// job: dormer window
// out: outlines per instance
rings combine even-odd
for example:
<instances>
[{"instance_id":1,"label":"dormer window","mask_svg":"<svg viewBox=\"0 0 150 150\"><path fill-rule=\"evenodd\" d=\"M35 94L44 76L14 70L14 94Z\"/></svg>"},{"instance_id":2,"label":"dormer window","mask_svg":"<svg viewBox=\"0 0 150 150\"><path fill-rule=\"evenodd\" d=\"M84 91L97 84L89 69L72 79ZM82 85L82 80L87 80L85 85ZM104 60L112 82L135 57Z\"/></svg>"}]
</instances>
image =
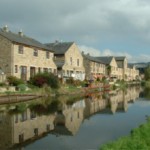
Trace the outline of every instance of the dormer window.
<instances>
[{"instance_id":1,"label":"dormer window","mask_svg":"<svg viewBox=\"0 0 150 150\"><path fill-rule=\"evenodd\" d=\"M38 50L36 49L34 49L33 55L37 57L38 55Z\"/></svg>"},{"instance_id":2,"label":"dormer window","mask_svg":"<svg viewBox=\"0 0 150 150\"><path fill-rule=\"evenodd\" d=\"M18 49L18 53L21 54L25 53L24 52L23 46L21 45L19 45Z\"/></svg>"}]
</instances>

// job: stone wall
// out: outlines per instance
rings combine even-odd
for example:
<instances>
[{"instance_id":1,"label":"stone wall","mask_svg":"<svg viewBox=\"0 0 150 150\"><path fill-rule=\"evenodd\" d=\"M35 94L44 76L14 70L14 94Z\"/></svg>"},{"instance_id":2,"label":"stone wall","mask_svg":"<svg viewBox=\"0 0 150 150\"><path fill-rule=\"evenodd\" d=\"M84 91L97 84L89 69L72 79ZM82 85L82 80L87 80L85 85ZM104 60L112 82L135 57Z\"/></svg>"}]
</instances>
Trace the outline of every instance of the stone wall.
<instances>
[{"instance_id":1,"label":"stone wall","mask_svg":"<svg viewBox=\"0 0 150 150\"><path fill-rule=\"evenodd\" d=\"M12 59L11 55L12 51L11 49L12 47L12 43L8 40L2 36L0 34L0 69L4 71L3 72L7 75L11 75L11 71Z\"/></svg>"},{"instance_id":2,"label":"stone wall","mask_svg":"<svg viewBox=\"0 0 150 150\"><path fill-rule=\"evenodd\" d=\"M20 78L20 67L22 66L26 66L27 68L27 81L30 77L30 67L35 67L35 71L36 73L38 72L38 68L40 68L42 73L43 69L44 68L51 69L51 72L54 72L54 68L56 70L57 68L53 60L54 58L54 56L52 52L50 52L50 56L48 60L46 57L46 50L38 49L37 48L38 52L38 56L35 56L33 55L34 49L33 47L24 46L23 49L23 54L19 54L18 51L18 49L19 45L14 44L14 50L13 54L14 60L13 71L13 75L14 75ZM18 68L18 72L15 72L15 64Z\"/></svg>"}]
</instances>

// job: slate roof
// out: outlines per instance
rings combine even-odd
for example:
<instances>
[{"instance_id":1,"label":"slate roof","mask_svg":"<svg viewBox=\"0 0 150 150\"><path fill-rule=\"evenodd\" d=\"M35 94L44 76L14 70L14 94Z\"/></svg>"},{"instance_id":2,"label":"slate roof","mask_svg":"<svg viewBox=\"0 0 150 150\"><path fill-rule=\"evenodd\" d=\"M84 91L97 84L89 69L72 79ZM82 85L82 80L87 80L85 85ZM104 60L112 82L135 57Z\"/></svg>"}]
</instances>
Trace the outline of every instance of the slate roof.
<instances>
[{"instance_id":1,"label":"slate roof","mask_svg":"<svg viewBox=\"0 0 150 150\"><path fill-rule=\"evenodd\" d=\"M56 54L60 54L59 55L65 54L65 53L70 47L74 42L57 42L53 43L48 43L44 45L48 46L50 49L54 50L55 55Z\"/></svg>"},{"instance_id":2,"label":"slate roof","mask_svg":"<svg viewBox=\"0 0 150 150\"><path fill-rule=\"evenodd\" d=\"M55 61L55 63L58 68L62 68L62 66L66 63L63 61Z\"/></svg>"},{"instance_id":3,"label":"slate roof","mask_svg":"<svg viewBox=\"0 0 150 150\"><path fill-rule=\"evenodd\" d=\"M103 57L95 57L104 63L108 65L109 65L113 58L113 56L107 56Z\"/></svg>"},{"instance_id":4,"label":"slate roof","mask_svg":"<svg viewBox=\"0 0 150 150\"><path fill-rule=\"evenodd\" d=\"M134 66L134 64L128 64L128 68L131 68L131 70Z\"/></svg>"},{"instance_id":5,"label":"slate roof","mask_svg":"<svg viewBox=\"0 0 150 150\"><path fill-rule=\"evenodd\" d=\"M116 61L125 61L123 60L127 57L123 56L116 56L118 57L114 57Z\"/></svg>"},{"instance_id":6,"label":"slate roof","mask_svg":"<svg viewBox=\"0 0 150 150\"><path fill-rule=\"evenodd\" d=\"M24 35L21 36L21 35L14 33L10 31L5 31L5 30L0 28L0 35L6 38L12 42L13 42L26 45L42 49L52 51L52 52L54 51L50 49L50 48L36 40L32 38L28 37Z\"/></svg>"},{"instance_id":7,"label":"slate roof","mask_svg":"<svg viewBox=\"0 0 150 150\"><path fill-rule=\"evenodd\" d=\"M100 63L105 64L105 63L96 57L95 57L88 55L82 54L84 57L91 61L97 62Z\"/></svg>"}]
</instances>

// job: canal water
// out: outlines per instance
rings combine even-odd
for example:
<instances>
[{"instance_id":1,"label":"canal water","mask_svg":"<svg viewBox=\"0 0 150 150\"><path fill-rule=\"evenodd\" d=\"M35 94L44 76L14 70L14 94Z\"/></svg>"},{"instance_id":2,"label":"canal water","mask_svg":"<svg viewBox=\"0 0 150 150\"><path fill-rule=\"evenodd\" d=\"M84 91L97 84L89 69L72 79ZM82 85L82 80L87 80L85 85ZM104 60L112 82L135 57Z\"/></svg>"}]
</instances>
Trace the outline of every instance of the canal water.
<instances>
[{"instance_id":1,"label":"canal water","mask_svg":"<svg viewBox=\"0 0 150 150\"><path fill-rule=\"evenodd\" d=\"M150 100L149 100L143 96L142 91L140 87L130 87L128 89L114 93L103 93L99 92L91 94L87 94L84 98L78 98L63 96L57 98L53 100L49 99L42 99L34 100L29 102L7 105L0 105L0 149L3 150L9 149L20 150L97 150L104 144L117 139L122 136L129 135L131 130L132 129L137 127L142 123L146 122L146 117L150 115Z\"/></svg>"}]
</instances>

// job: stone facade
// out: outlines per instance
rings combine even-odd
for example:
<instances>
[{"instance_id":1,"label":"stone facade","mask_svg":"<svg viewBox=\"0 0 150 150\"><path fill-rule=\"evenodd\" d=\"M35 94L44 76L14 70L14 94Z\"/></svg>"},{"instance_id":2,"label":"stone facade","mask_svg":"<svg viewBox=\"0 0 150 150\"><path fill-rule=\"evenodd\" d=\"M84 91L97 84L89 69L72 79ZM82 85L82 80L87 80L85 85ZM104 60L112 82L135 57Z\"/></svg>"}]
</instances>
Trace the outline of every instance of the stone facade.
<instances>
[{"instance_id":1,"label":"stone facade","mask_svg":"<svg viewBox=\"0 0 150 150\"><path fill-rule=\"evenodd\" d=\"M12 67L13 69L12 65L13 67L12 62L13 62L12 58L12 54L13 46L12 42L0 35L0 67L3 72L8 75L12 75Z\"/></svg>"},{"instance_id":2,"label":"stone facade","mask_svg":"<svg viewBox=\"0 0 150 150\"><path fill-rule=\"evenodd\" d=\"M89 56L89 54L85 55L82 51L83 61L83 62L85 70L85 77L87 80L91 80L91 79L93 80L98 78L101 79L104 75L105 77L106 69L106 65L100 61L95 58L96 57Z\"/></svg>"},{"instance_id":3,"label":"stone facade","mask_svg":"<svg viewBox=\"0 0 150 150\"><path fill-rule=\"evenodd\" d=\"M49 48L52 48L54 50L55 60L56 66L57 64L58 72L58 76L62 78L74 77L73 78L75 79L84 80L85 76L85 70L83 64L83 58L80 52L78 47L77 46L74 42L66 42L60 43L62 42L57 42L55 43L49 43L53 46ZM55 46L58 46L57 49L59 52L56 52ZM48 43L47 46L50 46ZM62 53L61 51L62 49ZM60 48L60 51L59 50Z\"/></svg>"},{"instance_id":4,"label":"stone facade","mask_svg":"<svg viewBox=\"0 0 150 150\"><path fill-rule=\"evenodd\" d=\"M118 78L118 66L116 61L114 57L112 57L112 59L109 65L111 69L110 68L110 73L108 73L111 78Z\"/></svg>"},{"instance_id":5,"label":"stone facade","mask_svg":"<svg viewBox=\"0 0 150 150\"><path fill-rule=\"evenodd\" d=\"M7 38L1 35L0 36L0 67L7 76L11 75L15 76L24 80L29 80L31 76L35 75L35 73L40 72L46 71L50 72L55 73L57 72L57 68L53 60L54 53L53 52L48 50L48 48L46 49L38 48L35 46L27 45L15 42L13 42Z\"/></svg>"},{"instance_id":6,"label":"stone facade","mask_svg":"<svg viewBox=\"0 0 150 150\"><path fill-rule=\"evenodd\" d=\"M53 60L54 54L45 50L39 49L32 47L23 46L23 50L24 52L25 53L21 54L18 53L19 45L14 44L13 58L14 58L13 64L13 72L12 74L20 78L22 75L22 78L24 78L28 80L29 78L39 72L43 72L46 71L54 73L56 73L56 70L57 68ZM36 49L38 54L36 55L34 55L34 50ZM49 58L46 57L47 51L49 54Z\"/></svg>"}]
</instances>

